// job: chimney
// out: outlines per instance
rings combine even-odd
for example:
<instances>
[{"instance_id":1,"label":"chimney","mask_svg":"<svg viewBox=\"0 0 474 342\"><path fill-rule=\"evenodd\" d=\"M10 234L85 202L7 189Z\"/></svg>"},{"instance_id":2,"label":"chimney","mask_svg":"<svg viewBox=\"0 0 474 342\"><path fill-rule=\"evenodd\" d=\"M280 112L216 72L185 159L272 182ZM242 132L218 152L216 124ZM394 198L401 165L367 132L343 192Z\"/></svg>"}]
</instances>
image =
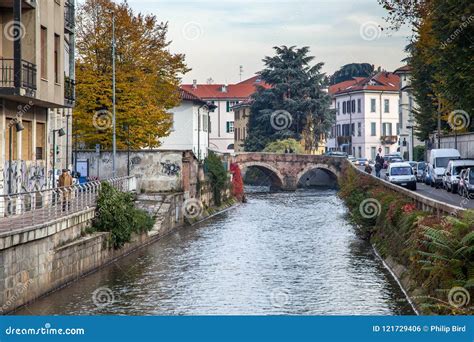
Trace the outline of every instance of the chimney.
<instances>
[{"instance_id":1,"label":"chimney","mask_svg":"<svg viewBox=\"0 0 474 342\"><path fill-rule=\"evenodd\" d=\"M195 79L194 78L192 88L195 89L197 89L197 80Z\"/></svg>"},{"instance_id":2,"label":"chimney","mask_svg":"<svg viewBox=\"0 0 474 342\"><path fill-rule=\"evenodd\" d=\"M222 85L221 90L221 92L226 93L227 93L227 85L225 84L226 85Z\"/></svg>"}]
</instances>

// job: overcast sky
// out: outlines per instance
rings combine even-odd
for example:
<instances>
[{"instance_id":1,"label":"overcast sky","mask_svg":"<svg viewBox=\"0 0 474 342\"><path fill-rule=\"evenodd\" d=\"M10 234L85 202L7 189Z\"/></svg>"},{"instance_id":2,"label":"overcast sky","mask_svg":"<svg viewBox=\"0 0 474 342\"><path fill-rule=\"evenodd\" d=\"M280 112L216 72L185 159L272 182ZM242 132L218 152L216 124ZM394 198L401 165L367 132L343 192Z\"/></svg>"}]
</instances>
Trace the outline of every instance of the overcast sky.
<instances>
[{"instance_id":1,"label":"overcast sky","mask_svg":"<svg viewBox=\"0 0 474 342\"><path fill-rule=\"evenodd\" d=\"M173 41L170 51L185 53L187 63L193 70L184 76L183 81L188 83L195 79L204 84L210 76L217 83L233 83L239 81L239 66L243 65L243 79L250 77L263 66L262 57L273 54L272 46L279 45L309 46L316 59L325 63L324 71L330 74L345 64L353 62L367 62L391 71L399 67L405 55L403 49L407 42L408 29L398 32L379 31L377 25L386 26L383 18L387 12L374 0L132 0L128 0L131 7L137 11L156 14L159 20L169 22L169 39Z\"/></svg>"}]
</instances>

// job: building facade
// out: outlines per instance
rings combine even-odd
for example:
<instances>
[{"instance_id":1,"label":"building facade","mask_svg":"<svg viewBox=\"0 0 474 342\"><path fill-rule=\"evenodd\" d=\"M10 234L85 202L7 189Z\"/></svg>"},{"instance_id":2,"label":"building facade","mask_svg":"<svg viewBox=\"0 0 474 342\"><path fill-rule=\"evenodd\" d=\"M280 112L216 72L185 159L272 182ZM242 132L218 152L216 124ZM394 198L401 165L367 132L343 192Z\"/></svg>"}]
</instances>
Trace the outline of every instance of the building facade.
<instances>
[{"instance_id":1,"label":"building facade","mask_svg":"<svg viewBox=\"0 0 474 342\"><path fill-rule=\"evenodd\" d=\"M72 0L0 0L0 30L2 34L0 43L0 194L23 192L45 189L53 186L53 169L69 168L72 163L71 135L72 109L74 102L74 4Z\"/></svg>"},{"instance_id":2,"label":"building facade","mask_svg":"<svg viewBox=\"0 0 474 342\"><path fill-rule=\"evenodd\" d=\"M251 100L245 100L233 107L234 117L234 152L244 152L244 144L249 132L249 120L250 114Z\"/></svg>"},{"instance_id":3,"label":"building facade","mask_svg":"<svg viewBox=\"0 0 474 342\"><path fill-rule=\"evenodd\" d=\"M182 85L183 89L207 102L213 103L216 107L210 114L210 130L209 149L222 152L234 152L235 143L234 139L235 137L234 116L233 107L243 101L245 101L256 91L256 87L260 85L265 86L264 82L259 79L258 75L236 84L227 85L225 84L199 84L195 81L191 84L186 84Z\"/></svg>"},{"instance_id":4,"label":"building facade","mask_svg":"<svg viewBox=\"0 0 474 342\"><path fill-rule=\"evenodd\" d=\"M399 101L399 112L400 134L400 140L401 144L400 149L401 154L406 159L413 160L413 148L417 146L424 145L415 135L415 129L416 123L414 118L413 111L416 110L416 103L412 92L411 81L411 68L408 64L394 71L400 78Z\"/></svg>"},{"instance_id":5,"label":"building facade","mask_svg":"<svg viewBox=\"0 0 474 342\"><path fill-rule=\"evenodd\" d=\"M180 105L170 110L173 117L173 125L169 136L160 139L161 145L158 150L192 150L195 156L201 160L207 156L208 152L210 135L209 134L209 118L210 110L214 109L214 105L206 102L184 89L179 89L181 101Z\"/></svg>"},{"instance_id":6,"label":"building facade","mask_svg":"<svg viewBox=\"0 0 474 342\"><path fill-rule=\"evenodd\" d=\"M374 159L379 151L383 155L397 152L399 148L399 76L385 71L368 78L357 78L334 85L328 89L333 99L333 107L336 111L336 121L332 129L331 136L327 145L329 150L335 150L344 151L358 158Z\"/></svg>"}]
</instances>

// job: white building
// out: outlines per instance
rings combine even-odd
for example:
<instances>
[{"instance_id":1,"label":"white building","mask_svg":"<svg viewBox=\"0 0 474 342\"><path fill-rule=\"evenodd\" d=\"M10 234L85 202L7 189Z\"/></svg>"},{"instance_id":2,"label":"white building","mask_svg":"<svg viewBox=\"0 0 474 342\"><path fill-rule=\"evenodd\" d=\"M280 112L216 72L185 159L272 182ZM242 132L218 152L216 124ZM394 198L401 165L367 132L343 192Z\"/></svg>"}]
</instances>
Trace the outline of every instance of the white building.
<instances>
[{"instance_id":1,"label":"white building","mask_svg":"<svg viewBox=\"0 0 474 342\"><path fill-rule=\"evenodd\" d=\"M191 84L186 84L182 85L183 89L205 101L213 103L216 107L210 114L209 148L216 151L234 153L234 114L232 107L242 101L246 100L255 92L258 85L266 86L257 75L251 78L236 84L229 85L223 84L199 84L195 81Z\"/></svg>"},{"instance_id":2,"label":"white building","mask_svg":"<svg viewBox=\"0 0 474 342\"><path fill-rule=\"evenodd\" d=\"M401 154L410 160L413 160L413 150L412 146L424 145L416 137L414 133L414 126L416 125L412 111L416 109L416 103L412 94L411 79L411 66L406 65L394 71L395 74L399 75L400 79L399 102L399 112L400 134L400 139L401 143L400 150Z\"/></svg>"},{"instance_id":3,"label":"white building","mask_svg":"<svg viewBox=\"0 0 474 342\"><path fill-rule=\"evenodd\" d=\"M329 92L333 98L333 106L336 110L336 121L331 133L331 137L328 141L328 149L344 151L358 158L375 159L377 153L381 151L382 155L397 152L399 147L398 133L399 129L399 116L398 112L399 104L399 77L393 73L385 72L379 72L375 76L364 78L357 77L351 80L339 83L330 87Z\"/></svg>"},{"instance_id":4,"label":"white building","mask_svg":"<svg viewBox=\"0 0 474 342\"><path fill-rule=\"evenodd\" d=\"M173 124L170 135L160 139L161 145L158 149L165 150L192 150L198 159L202 159L206 157L208 153L209 143L209 113L215 106L205 101L183 89L180 89L181 104L170 110L173 116Z\"/></svg>"}]
</instances>

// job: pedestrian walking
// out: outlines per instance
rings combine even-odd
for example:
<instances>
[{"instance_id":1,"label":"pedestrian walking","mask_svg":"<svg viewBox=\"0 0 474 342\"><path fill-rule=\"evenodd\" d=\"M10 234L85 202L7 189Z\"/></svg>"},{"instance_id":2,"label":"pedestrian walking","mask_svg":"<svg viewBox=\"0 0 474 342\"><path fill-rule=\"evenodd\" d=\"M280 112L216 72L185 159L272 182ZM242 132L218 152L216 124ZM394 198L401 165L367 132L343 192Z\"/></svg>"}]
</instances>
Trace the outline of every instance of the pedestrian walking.
<instances>
[{"instance_id":1,"label":"pedestrian walking","mask_svg":"<svg viewBox=\"0 0 474 342\"><path fill-rule=\"evenodd\" d=\"M62 210L65 211L70 209L71 190L70 188L73 184L73 179L71 175L70 176L69 171L68 169L64 169L63 168L62 173L59 177L59 187L61 188L62 194Z\"/></svg>"}]
</instances>

